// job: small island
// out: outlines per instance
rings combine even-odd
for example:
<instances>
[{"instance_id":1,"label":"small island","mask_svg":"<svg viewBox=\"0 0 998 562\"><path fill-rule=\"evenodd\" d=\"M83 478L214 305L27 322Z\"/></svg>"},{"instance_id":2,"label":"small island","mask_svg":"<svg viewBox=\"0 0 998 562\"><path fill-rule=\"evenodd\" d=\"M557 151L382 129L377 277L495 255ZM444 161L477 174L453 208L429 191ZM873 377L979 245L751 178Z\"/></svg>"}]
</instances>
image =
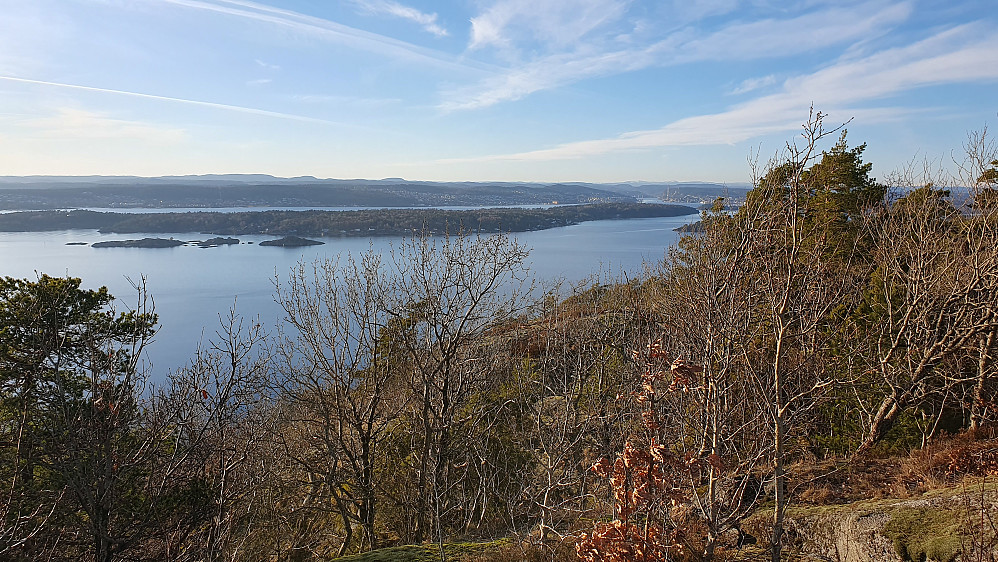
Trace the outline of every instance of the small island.
<instances>
[{"instance_id":1,"label":"small island","mask_svg":"<svg viewBox=\"0 0 998 562\"><path fill-rule=\"evenodd\" d=\"M173 239L153 238L145 238L138 240L125 240L95 242L91 246L95 248L167 248L181 246L186 243L182 241Z\"/></svg>"},{"instance_id":2,"label":"small island","mask_svg":"<svg viewBox=\"0 0 998 562\"><path fill-rule=\"evenodd\" d=\"M196 245L203 248L217 247L223 245L237 245L241 242L238 238L228 237L215 237L202 241L196 242Z\"/></svg>"},{"instance_id":3,"label":"small island","mask_svg":"<svg viewBox=\"0 0 998 562\"><path fill-rule=\"evenodd\" d=\"M274 240L262 241L257 245L261 246L300 247L318 245L324 244L324 242L293 236L288 236Z\"/></svg>"}]
</instances>

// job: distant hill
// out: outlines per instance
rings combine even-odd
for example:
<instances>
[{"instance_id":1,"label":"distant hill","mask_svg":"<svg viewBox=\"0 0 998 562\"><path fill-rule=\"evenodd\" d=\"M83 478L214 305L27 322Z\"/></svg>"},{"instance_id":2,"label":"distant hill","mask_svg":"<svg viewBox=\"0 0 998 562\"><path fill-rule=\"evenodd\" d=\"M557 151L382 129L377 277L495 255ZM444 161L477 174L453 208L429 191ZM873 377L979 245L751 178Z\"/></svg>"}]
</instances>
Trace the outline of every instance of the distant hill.
<instances>
[{"instance_id":1,"label":"distant hill","mask_svg":"<svg viewBox=\"0 0 998 562\"><path fill-rule=\"evenodd\" d=\"M566 184L599 189L638 199L657 199L667 202L690 204L710 204L719 197L728 199L729 203L740 204L751 187L749 183L739 183L725 184L706 182L627 182L621 183L596 184L592 183L580 183Z\"/></svg>"},{"instance_id":2,"label":"distant hill","mask_svg":"<svg viewBox=\"0 0 998 562\"><path fill-rule=\"evenodd\" d=\"M629 202L650 198L686 203L707 203L724 193L743 197L745 189L705 183L653 183L643 182L604 184L586 183L465 182L426 182L392 178L377 180L351 179L319 179L309 176L282 178L258 174L221 174L215 175L171 176L149 178L126 176L40 176L0 177L0 210L34 210L76 208L163 208L280 207L354 207L471 206Z\"/></svg>"},{"instance_id":3,"label":"distant hill","mask_svg":"<svg viewBox=\"0 0 998 562\"><path fill-rule=\"evenodd\" d=\"M284 178L256 175L238 176L219 175L148 178L113 177L54 177L0 178L0 210L32 210L97 207L116 208L162 208L185 207L208 208L231 207L343 207L475 206L566 203L633 202L635 197L587 186L558 184L460 183L413 182L403 180L322 180L308 177Z\"/></svg>"}]
</instances>

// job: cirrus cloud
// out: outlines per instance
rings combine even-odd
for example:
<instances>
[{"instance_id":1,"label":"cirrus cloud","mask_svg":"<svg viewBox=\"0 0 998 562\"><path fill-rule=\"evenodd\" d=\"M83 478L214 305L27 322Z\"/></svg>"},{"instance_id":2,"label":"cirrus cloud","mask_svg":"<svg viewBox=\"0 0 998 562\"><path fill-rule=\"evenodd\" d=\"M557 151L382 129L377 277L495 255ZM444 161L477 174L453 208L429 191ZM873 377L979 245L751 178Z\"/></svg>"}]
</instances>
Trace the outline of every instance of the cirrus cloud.
<instances>
[{"instance_id":1,"label":"cirrus cloud","mask_svg":"<svg viewBox=\"0 0 998 562\"><path fill-rule=\"evenodd\" d=\"M843 121L854 118L870 123L897 118L914 110L901 107L869 107L862 104L887 98L913 89L942 84L998 82L998 33L982 25L968 24L948 29L910 45L886 50L858 59L838 62L807 75L796 76L785 81L781 91L738 104L723 112L689 117L675 121L657 129L626 132L615 137L566 143L555 147L511 154L492 155L474 158L441 160L442 162L509 161L546 161L584 158L615 152L653 149L674 146L733 144L768 134L799 129L801 115L806 115L812 106L830 114L832 119Z\"/></svg>"},{"instance_id":2,"label":"cirrus cloud","mask_svg":"<svg viewBox=\"0 0 998 562\"><path fill-rule=\"evenodd\" d=\"M868 39L886 32L909 17L913 9L910 2L882 6L878 3L825 8L782 19L771 18L749 22L735 22L704 36L693 26L676 30L657 40L636 45L628 40L625 45L611 39L593 40L584 37L608 18L619 16L619 8L609 8L607 18L601 19L585 15L585 9L579 12L577 26L558 26L559 17L569 17L555 11L556 17L538 18L537 36L546 28L554 38L550 42L569 46L511 66L505 71L493 74L474 84L444 91L439 108L445 111L478 109L504 102L516 101L535 93L565 86L587 79L616 75L652 67L665 67L708 61L754 60L787 56ZM506 0L473 21L472 48L490 44L512 49L514 35L506 32L516 18L523 17L531 3L526 0Z\"/></svg>"},{"instance_id":3,"label":"cirrus cloud","mask_svg":"<svg viewBox=\"0 0 998 562\"><path fill-rule=\"evenodd\" d=\"M420 25L424 30L438 37L444 37L449 35L448 31L437 22L439 16L435 13L425 13L413 7L401 4L392 0L350 0L364 12L374 15L388 15L408 20Z\"/></svg>"}]
</instances>

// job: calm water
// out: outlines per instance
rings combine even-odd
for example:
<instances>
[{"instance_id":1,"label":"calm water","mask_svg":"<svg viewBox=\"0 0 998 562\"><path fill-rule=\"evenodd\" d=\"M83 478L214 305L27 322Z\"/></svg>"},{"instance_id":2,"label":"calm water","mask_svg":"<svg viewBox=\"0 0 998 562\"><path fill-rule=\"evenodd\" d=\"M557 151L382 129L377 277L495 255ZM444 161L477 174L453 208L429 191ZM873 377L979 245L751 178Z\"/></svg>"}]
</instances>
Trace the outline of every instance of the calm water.
<instances>
[{"instance_id":1,"label":"calm water","mask_svg":"<svg viewBox=\"0 0 998 562\"><path fill-rule=\"evenodd\" d=\"M204 249L193 246L159 249L127 248L94 248L66 243L158 237L185 240L204 240L213 236L194 234L101 234L91 229L40 233L0 233L0 275L32 278L40 274L81 277L86 288L105 286L125 305L134 305L134 293L127 280L145 277L163 327L147 351L155 378L184 364L193 353L200 338L211 336L218 325L218 317L235 304L238 312L246 316L260 316L266 326L273 326L280 312L273 300L273 281L277 275L284 278L293 265L303 260L309 262L350 252L356 255L371 249L386 252L401 239L394 237L362 238L325 238L324 245L299 248L260 247L256 244L273 236L238 236L243 244ZM531 250L530 265L538 280L576 281L595 274L640 274L644 263L660 261L666 248L679 238L674 228L697 220L696 214L682 217L601 221L514 235Z\"/></svg>"}]
</instances>

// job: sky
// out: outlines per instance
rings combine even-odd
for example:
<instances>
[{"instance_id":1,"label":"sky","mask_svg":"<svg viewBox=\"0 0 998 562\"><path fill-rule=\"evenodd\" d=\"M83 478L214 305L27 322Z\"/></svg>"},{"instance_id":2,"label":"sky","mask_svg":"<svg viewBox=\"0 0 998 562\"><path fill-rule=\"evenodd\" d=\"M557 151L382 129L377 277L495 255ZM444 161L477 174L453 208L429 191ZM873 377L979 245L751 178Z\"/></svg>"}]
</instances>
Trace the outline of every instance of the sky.
<instances>
[{"instance_id":1,"label":"sky","mask_svg":"<svg viewBox=\"0 0 998 562\"><path fill-rule=\"evenodd\" d=\"M992 0L827 1L823 0L463 0L448 2L405 0L0 0L0 175L173 175L223 173L262 173L285 177L544 182L706 181L732 183L749 181L751 159L765 161L798 135L812 108L825 114L830 128L846 122L850 146L867 142L866 156L878 177L922 159L946 166L957 156L969 132L998 127L998 14Z\"/></svg>"}]
</instances>

